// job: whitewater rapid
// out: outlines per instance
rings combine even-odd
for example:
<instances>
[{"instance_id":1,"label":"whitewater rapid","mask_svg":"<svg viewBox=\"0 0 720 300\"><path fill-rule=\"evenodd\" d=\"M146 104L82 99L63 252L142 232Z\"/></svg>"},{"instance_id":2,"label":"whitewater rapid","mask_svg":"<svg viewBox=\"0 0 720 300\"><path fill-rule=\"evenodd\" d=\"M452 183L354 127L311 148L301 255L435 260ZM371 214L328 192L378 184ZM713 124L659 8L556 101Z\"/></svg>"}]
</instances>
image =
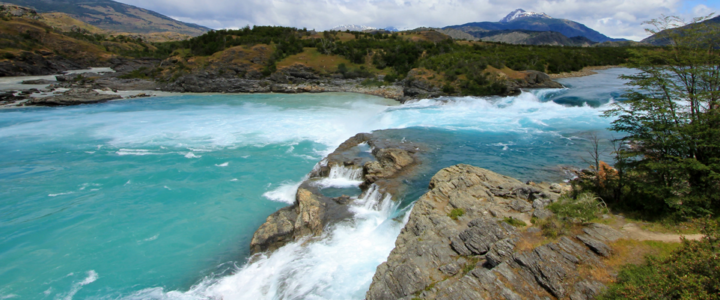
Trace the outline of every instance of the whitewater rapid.
<instances>
[{"instance_id":1,"label":"whitewater rapid","mask_svg":"<svg viewBox=\"0 0 720 300\"><path fill-rule=\"evenodd\" d=\"M131 295L130 299L363 299L378 265L384 261L394 246L395 240L407 220L411 206L399 211L399 204L391 200L391 195L382 193L374 186L352 204L353 220L331 226L322 237L293 242L270 254L264 253L250 258L247 263L237 266L232 275L206 278L187 291L166 291L161 288L146 289ZM347 124L343 117L330 118L336 130L324 132L321 136L309 136L310 131L295 129L290 135L304 139L311 138L330 147L321 154L326 154L353 133L392 128L433 127L454 130L470 130L482 132L512 132L530 135L560 135L566 129L594 129L607 124L607 120L599 117L599 110L586 105L571 107L541 100L560 91L557 90L540 90L523 93L516 97L497 97L485 98L469 97L419 100L400 106L384 107L370 113L360 113L352 120L364 125L358 127ZM322 188L359 186L363 170L334 166L327 178L315 183ZM305 177L296 182L287 182L263 195L270 200L293 203L296 191ZM512 141L498 144L506 150L514 145Z\"/></svg>"}]
</instances>

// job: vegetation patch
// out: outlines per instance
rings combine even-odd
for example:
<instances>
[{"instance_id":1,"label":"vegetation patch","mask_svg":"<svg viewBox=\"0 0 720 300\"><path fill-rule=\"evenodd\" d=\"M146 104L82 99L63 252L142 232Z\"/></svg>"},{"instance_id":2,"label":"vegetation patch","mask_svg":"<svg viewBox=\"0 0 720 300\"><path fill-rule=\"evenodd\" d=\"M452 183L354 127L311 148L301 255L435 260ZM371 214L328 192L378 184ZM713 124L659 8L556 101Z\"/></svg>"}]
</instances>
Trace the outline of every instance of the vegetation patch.
<instances>
[{"instance_id":1,"label":"vegetation patch","mask_svg":"<svg viewBox=\"0 0 720 300\"><path fill-rule=\"evenodd\" d=\"M503 222L515 227L525 227L528 225L524 221L510 217L505 217L503 220Z\"/></svg>"},{"instance_id":2,"label":"vegetation patch","mask_svg":"<svg viewBox=\"0 0 720 300\"><path fill-rule=\"evenodd\" d=\"M456 208L452 210L448 215L451 219L456 220L465 214L465 210L462 208Z\"/></svg>"},{"instance_id":3,"label":"vegetation patch","mask_svg":"<svg viewBox=\"0 0 720 300\"><path fill-rule=\"evenodd\" d=\"M589 192L585 192L578 195L574 198L567 195L562 196L558 201L547 206L550 211L554 212L556 216L562 220L566 220L575 223L584 223L596 219L609 212L606 205L602 199Z\"/></svg>"},{"instance_id":4,"label":"vegetation patch","mask_svg":"<svg viewBox=\"0 0 720 300\"><path fill-rule=\"evenodd\" d=\"M707 220L702 232L707 236L700 241L693 241L683 240L682 244L668 255L664 256L661 252L667 252L667 247L662 247L659 255L649 255L643 264L629 264L622 267L618 275L617 283L609 286L607 291L597 299L720 299L720 285L717 281L720 277L720 224L714 220Z\"/></svg>"}]
</instances>

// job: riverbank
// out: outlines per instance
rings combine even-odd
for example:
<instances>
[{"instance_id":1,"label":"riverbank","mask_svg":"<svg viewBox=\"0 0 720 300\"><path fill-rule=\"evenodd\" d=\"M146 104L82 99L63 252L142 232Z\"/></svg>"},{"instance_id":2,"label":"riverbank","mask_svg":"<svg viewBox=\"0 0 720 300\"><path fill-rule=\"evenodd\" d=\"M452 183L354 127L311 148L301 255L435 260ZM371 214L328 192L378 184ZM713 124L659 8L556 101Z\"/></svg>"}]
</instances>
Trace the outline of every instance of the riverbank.
<instances>
[{"instance_id":1,"label":"riverbank","mask_svg":"<svg viewBox=\"0 0 720 300\"><path fill-rule=\"evenodd\" d=\"M201 73L184 75L170 82L161 82L145 78L131 78L127 76L136 70L132 68L120 68L118 73L108 68L74 72L53 76L13 77L0 82L0 88L6 92L0 95L0 107L5 108L32 106L62 106L98 103L131 97L146 97L154 94L147 91L158 91L176 93L230 93L234 94L281 93L286 94L309 93L333 93L342 92L363 94L382 97L404 103L409 100L428 99L446 96L463 96L456 93L450 93L439 86L437 82L420 77L408 78L391 83L385 82L378 78L355 78L351 79L319 76L310 69L299 65L294 65L280 70L265 79L251 79L219 74ZM561 84L555 82L545 73L534 71L517 72L514 79L504 78L506 87L499 96L519 95L523 89L550 88L562 88Z\"/></svg>"},{"instance_id":2,"label":"riverbank","mask_svg":"<svg viewBox=\"0 0 720 300\"><path fill-rule=\"evenodd\" d=\"M548 74L549 77L554 80L555 79L567 78L582 77L598 74L598 73L594 71L605 70L616 68L621 68L622 66L613 65L615 66L596 66L586 67L579 71L573 72L567 72L556 74Z\"/></svg>"}]
</instances>

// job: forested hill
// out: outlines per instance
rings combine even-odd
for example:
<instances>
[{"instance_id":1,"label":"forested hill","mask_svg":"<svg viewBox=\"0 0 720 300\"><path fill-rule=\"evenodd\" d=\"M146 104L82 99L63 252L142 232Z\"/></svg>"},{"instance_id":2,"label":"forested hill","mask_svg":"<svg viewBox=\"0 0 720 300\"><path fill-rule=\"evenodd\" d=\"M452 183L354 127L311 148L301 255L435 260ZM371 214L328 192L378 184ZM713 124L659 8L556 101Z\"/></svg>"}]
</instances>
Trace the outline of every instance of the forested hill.
<instances>
[{"instance_id":1,"label":"forested hill","mask_svg":"<svg viewBox=\"0 0 720 300\"><path fill-rule=\"evenodd\" d=\"M165 60L162 67L136 76L150 76L162 81L173 81L178 78L196 73L257 79L270 76L284 68L293 67L311 71L319 76L349 78L382 78L388 83L407 78L423 79L431 85L441 87L450 94L454 91L469 95L500 94L503 87L496 83L525 78L521 71L531 70L553 73L577 71L587 66L617 65L625 62L629 55L626 47L564 47L513 45L485 42L455 41L448 36L433 30L394 33L380 32L346 32L330 31L319 33L296 28L256 26L252 28L213 31L186 41L155 43L154 50L133 54L138 57L151 56Z\"/></svg>"},{"instance_id":2,"label":"forested hill","mask_svg":"<svg viewBox=\"0 0 720 300\"><path fill-rule=\"evenodd\" d=\"M109 0L54 0L50 1L44 0L3 0L4 2L33 8L40 13L60 12L65 13L77 19L102 29L120 32L141 33L166 32L172 32L196 36L203 34L211 29L198 25L178 21L153 11Z\"/></svg>"}]
</instances>

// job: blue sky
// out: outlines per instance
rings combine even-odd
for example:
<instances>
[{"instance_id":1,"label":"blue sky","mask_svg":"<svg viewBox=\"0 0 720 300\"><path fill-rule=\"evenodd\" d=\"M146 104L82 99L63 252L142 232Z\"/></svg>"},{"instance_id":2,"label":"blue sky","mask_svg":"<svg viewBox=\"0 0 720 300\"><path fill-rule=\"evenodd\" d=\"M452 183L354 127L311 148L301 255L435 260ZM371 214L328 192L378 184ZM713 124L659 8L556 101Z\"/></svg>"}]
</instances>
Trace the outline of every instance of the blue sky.
<instances>
[{"instance_id":1,"label":"blue sky","mask_svg":"<svg viewBox=\"0 0 720 300\"><path fill-rule=\"evenodd\" d=\"M542 0L538 1L518 0L212 0L118 0L121 2L153 10L180 20L218 29L223 28L238 28L247 25L275 25L324 30L340 25L353 24L383 28L389 26L406 29L423 26L438 27L483 21L497 21L515 9L522 8L528 11L543 12L553 17L568 19L582 23L610 37L637 40L647 37L642 22L665 15L675 15L688 19L720 10L720 0Z\"/></svg>"}]
</instances>

